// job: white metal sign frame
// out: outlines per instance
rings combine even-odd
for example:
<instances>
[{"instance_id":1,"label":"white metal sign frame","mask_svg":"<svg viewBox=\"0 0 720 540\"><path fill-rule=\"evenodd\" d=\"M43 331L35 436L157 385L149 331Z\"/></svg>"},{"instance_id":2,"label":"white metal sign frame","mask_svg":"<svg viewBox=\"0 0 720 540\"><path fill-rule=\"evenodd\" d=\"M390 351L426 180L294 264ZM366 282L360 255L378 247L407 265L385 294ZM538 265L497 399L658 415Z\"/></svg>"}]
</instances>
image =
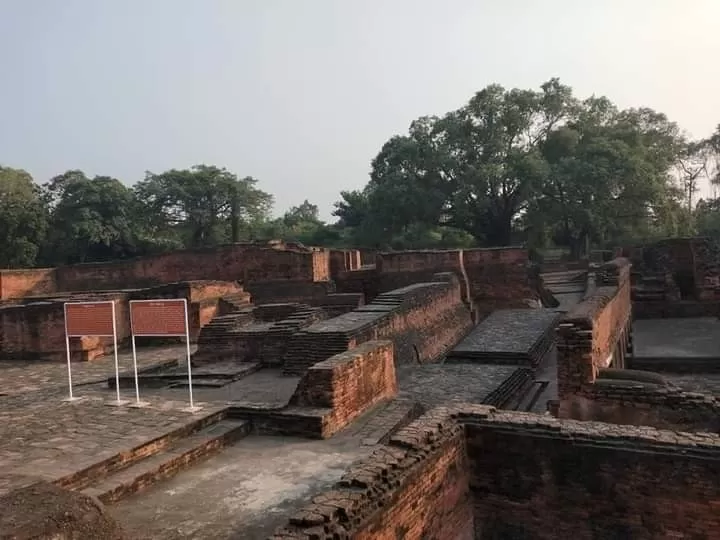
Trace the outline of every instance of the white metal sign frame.
<instances>
[{"instance_id":1,"label":"white metal sign frame","mask_svg":"<svg viewBox=\"0 0 720 540\"><path fill-rule=\"evenodd\" d=\"M107 301L64 302L64 321L68 375L69 395L68 401L75 401L81 398L73 396L72 379L70 337L82 337L86 336L99 337L113 337L113 342L116 389L116 399L115 404L120 405L127 403L121 399L120 393L119 374L118 345L117 334L117 327L116 304L114 300L105 300ZM102 304L110 304L112 308L112 334L70 334L68 331L68 305L100 305Z\"/></svg>"},{"instance_id":2,"label":"white metal sign frame","mask_svg":"<svg viewBox=\"0 0 720 540\"><path fill-rule=\"evenodd\" d=\"M185 337L188 375L189 403L190 405L187 411L194 412L202 408L194 405L192 382L192 376L188 312L187 299L182 299L159 299L133 300L129 301L130 307L131 336L136 395L136 401L140 404L139 391L139 385L137 365L137 361L136 344L135 340L136 336L141 337ZM137 304L160 303L164 303L171 302L182 303L184 312L184 334L166 333L159 334L151 333L136 333L133 323L133 305Z\"/></svg>"}]
</instances>

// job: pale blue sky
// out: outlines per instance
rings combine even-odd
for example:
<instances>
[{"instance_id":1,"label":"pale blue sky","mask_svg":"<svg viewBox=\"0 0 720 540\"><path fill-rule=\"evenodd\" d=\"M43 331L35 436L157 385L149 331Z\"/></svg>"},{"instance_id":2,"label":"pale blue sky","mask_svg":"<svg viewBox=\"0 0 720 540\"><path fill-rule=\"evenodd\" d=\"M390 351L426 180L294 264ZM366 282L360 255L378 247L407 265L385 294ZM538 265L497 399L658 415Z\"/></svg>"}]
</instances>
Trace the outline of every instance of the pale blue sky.
<instances>
[{"instance_id":1,"label":"pale blue sky","mask_svg":"<svg viewBox=\"0 0 720 540\"><path fill-rule=\"evenodd\" d=\"M423 114L440 114L462 105L476 91L495 81L509 87L535 87L555 75L574 87L578 95L605 94L621 106L649 106L662 110L695 136L707 136L720 121L720 41L717 36L720 0L18 0L0 0L0 164L28 169L39 182L70 168L118 177L129 185L142 178L145 170L159 171L201 163L216 164L261 179L261 188L274 194L278 213L308 197L327 219L340 190L358 188L366 183L371 160L389 136L405 132L411 120Z\"/></svg>"}]
</instances>

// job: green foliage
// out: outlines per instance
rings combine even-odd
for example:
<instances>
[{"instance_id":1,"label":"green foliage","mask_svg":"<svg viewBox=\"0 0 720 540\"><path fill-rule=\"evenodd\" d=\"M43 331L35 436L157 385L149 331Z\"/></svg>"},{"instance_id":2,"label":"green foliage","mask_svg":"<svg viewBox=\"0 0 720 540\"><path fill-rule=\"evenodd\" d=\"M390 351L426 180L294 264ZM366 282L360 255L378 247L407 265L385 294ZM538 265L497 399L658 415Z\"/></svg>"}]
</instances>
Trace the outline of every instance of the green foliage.
<instances>
[{"instance_id":1,"label":"green foliage","mask_svg":"<svg viewBox=\"0 0 720 540\"><path fill-rule=\"evenodd\" d=\"M28 173L22 170L0 167L0 229L3 233L3 238L0 244L0 267L17 267L32 266L36 264L42 242L47 229L48 215L40 190Z\"/></svg>"},{"instance_id":2,"label":"green foliage","mask_svg":"<svg viewBox=\"0 0 720 540\"><path fill-rule=\"evenodd\" d=\"M720 126L706 139L688 141L677 125L661 113L648 108L621 110L604 96L578 100L570 87L553 78L536 90L506 89L494 83L479 91L463 106L444 115L420 117L411 124L407 134L390 137L372 161L370 179L364 189L342 192L333 212L338 221L331 225L320 220L318 207L307 200L274 219L269 216L274 197L258 188L258 181L215 166L200 165L184 170L173 169L157 174L150 172L132 188L109 176L88 177L79 169L65 172L39 187L25 171L0 167L0 230L6 233L0 249L0 268L107 260L254 239L283 239L311 245L384 249L452 248L526 243L534 253L558 247L578 257L589 244L605 247L665 237L700 233L720 237L720 201L710 198L694 204L701 180L720 186Z\"/></svg>"},{"instance_id":3,"label":"green foliage","mask_svg":"<svg viewBox=\"0 0 720 540\"><path fill-rule=\"evenodd\" d=\"M144 208L142 213L146 217L145 228L158 238L165 240L179 238L187 247L212 246L240 238L243 228L247 229L255 223L266 219L273 202L273 197L257 188L257 181L251 177L239 178L229 171L212 166L198 165L189 170L170 170L160 174L147 173L145 179L135 186L136 197Z\"/></svg>"},{"instance_id":4,"label":"green foliage","mask_svg":"<svg viewBox=\"0 0 720 540\"><path fill-rule=\"evenodd\" d=\"M493 84L478 92L464 107L440 117L422 117L412 123L407 135L390 138L373 162L370 181L361 192L344 193L334 212L345 226L352 228L356 236L373 245L393 244L405 235L412 244L412 231L449 227L469 234L479 246L509 245L520 237L538 249L551 244L566 246L577 256L589 242L603 245L638 237L692 232L692 199L683 211L683 192L693 193L696 182L706 168L694 162L712 143L687 141L676 124L660 113L647 108L620 110L605 97L592 97L583 101L574 97L571 89L553 78L536 91L504 88ZM670 174L685 158L684 165L692 166L684 181ZM715 142L720 149L720 127Z\"/></svg>"}]
</instances>

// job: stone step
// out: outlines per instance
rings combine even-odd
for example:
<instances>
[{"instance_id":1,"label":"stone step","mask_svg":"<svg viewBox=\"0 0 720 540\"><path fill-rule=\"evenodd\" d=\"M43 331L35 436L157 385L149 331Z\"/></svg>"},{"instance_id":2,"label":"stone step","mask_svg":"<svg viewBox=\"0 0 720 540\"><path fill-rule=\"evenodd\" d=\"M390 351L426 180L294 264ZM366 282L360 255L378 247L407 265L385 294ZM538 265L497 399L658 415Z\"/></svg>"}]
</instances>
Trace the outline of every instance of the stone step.
<instances>
[{"instance_id":1,"label":"stone step","mask_svg":"<svg viewBox=\"0 0 720 540\"><path fill-rule=\"evenodd\" d=\"M392 436L400 430L422 415L424 411L422 405L416 402L408 400L393 400L375 414L361 431L362 438L361 443L364 446L372 446L387 443Z\"/></svg>"},{"instance_id":2,"label":"stone step","mask_svg":"<svg viewBox=\"0 0 720 540\"><path fill-rule=\"evenodd\" d=\"M250 422L238 419L223 419L186 438L180 440L163 451L141 460L83 489L81 493L96 497L105 504L116 502L125 497L143 490L160 481L170 478L178 473L241 439L249 433Z\"/></svg>"},{"instance_id":3,"label":"stone step","mask_svg":"<svg viewBox=\"0 0 720 540\"><path fill-rule=\"evenodd\" d=\"M224 420L227 412L221 411L197 419L186 424L180 428L156 438L143 443L128 451L121 452L98 462L87 468L57 480L55 484L64 489L79 491L117 472L127 468L138 462L161 452L177 442Z\"/></svg>"},{"instance_id":4,"label":"stone step","mask_svg":"<svg viewBox=\"0 0 720 540\"><path fill-rule=\"evenodd\" d=\"M532 384L528 385L515 402L512 407L508 407L515 411L530 412L534 410L539 399L549 384L549 381L536 380L532 382Z\"/></svg>"}]
</instances>

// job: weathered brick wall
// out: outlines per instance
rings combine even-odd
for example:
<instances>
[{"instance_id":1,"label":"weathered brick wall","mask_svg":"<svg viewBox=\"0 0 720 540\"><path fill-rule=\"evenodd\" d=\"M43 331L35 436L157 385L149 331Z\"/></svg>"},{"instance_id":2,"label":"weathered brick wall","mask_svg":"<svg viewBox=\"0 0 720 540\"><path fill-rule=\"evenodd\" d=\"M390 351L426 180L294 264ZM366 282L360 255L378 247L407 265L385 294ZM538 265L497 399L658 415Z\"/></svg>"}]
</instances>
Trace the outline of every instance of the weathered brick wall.
<instances>
[{"instance_id":1,"label":"weathered brick wall","mask_svg":"<svg viewBox=\"0 0 720 540\"><path fill-rule=\"evenodd\" d=\"M84 297L71 297L0 307L0 357L9 360L41 360L64 361L66 356L64 306L64 301L95 301L116 300L117 333L119 343L126 341L130 335L128 297L127 293L109 293L101 295L91 295ZM112 350L112 338L86 336L81 338L70 338L72 361L85 361L92 360Z\"/></svg>"},{"instance_id":2,"label":"weathered brick wall","mask_svg":"<svg viewBox=\"0 0 720 540\"><path fill-rule=\"evenodd\" d=\"M397 394L397 383L393 358L393 344L389 341L370 341L350 350L313 365L302 378L290 402L294 406L332 409L327 418L323 436L328 437L344 428L357 417L378 403L391 398Z\"/></svg>"},{"instance_id":3,"label":"weathered brick wall","mask_svg":"<svg viewBox=\"0 0 720 540\"><path fill-rule=\"evenodd\" d=\"M581 420L592 420L632 425L645 425L668 429L717 432L720 428L719 403L711 396L688 393L653 380L646 380L652 375L635 375L626 371L610 378L598 378L601 371L611 366L626 368L625 356L630 340L631 303L630 298L629 260L616 259L600 267L597 273L598 287L561 320L558 329L557 357L559 406L557 413L560 417Z\"/></svg>"},{"instance_id":4,"label":"weathered brick wall","mask_svg":"<svg viewBox=\"0 0 720 540\"><path fill-rule=\"evenodd\" d=\"M619 424L642 426L651 426L655 428L689 432L695 431L720 433L720 401L711 395L687 392L669 385L647 383L643 380L622 379L618 380L600 378L590 385L586 385L579 394L573 397L573 405L576 412L574 418ZM651 373L640 373L641 377L658 376Z\"/></svg>"},{"instance_id":5,"label":"weathered brick wall","mask_svg":"<svg viewBox=\"0 0 720 540\"><path fill-rule=\"evenodd\" d=\"M53 295L44 299L0 307L0 355L7 359L43 360L64 361L66 357L65 336L64 302L115 300L118 344L127 345L130 335L129 300L139 299L184 298L188 301L188 315L191 340L196 339L202 326L208 324L217 313L219 296L240 293L244 290L234 282L196 282L175 283L129 292L110 292L73 295ZM71 351L73 360L84 361L92 360L112 350L112 338L86 336L71 339ZM159 343L158 338L138 338L138 346ZM177 341L183 338L168 338L161 342Z\"/></svg>"},{"instance_id":6,"label":"weathered brick wall","mask_svg":"<svg viewBox=\"0 0 720 540\"><path fill-rule=\"evenodd\" d=\"M720 298L720 247L714 239L703 237L665 239L648 245L618 249L626 256L630 258L634 268L633 300L638 303L637 315L642 318L702 316L706 314L717 315ZM682 307L674 306L682 298ZM703 307L708 302L710 307Z\"/></svg>"},{"instance_id":7,"label":"weathered brick wall","mask_svg":"<svg viewBox=\"0 0 720 540\"><path fill-rule=\"evenodd\" d=\"M301 374L308 367L333 355L371 340L392 340L395 346L395 359L398 364L434 362L471 329L472 322L468 308L462 301L459 282L454 275L447 273L434 276L436 281L409 286L378 296L373 303L310 327L294 335L288 348L284 364L287 373Z\"/></svg>"},{"instance_id":8,"label":"weathered brick wall","mask_svg":"<svg viewBox=\"0 0 720 540\"><path fill-rule=\"evenodd\" d=\"M320 281L329 279L329 261L328 252L319 250L277 249L245 244L234 244L212 249L180 251L123 261L74 265L57 268L57 281L59 290L72 291L117 289L154 286L166 283L207 279L249 282L287 279Z\"/></svg>"},{"instance_id":9,"label":"weathered brick wall","mask_svg":"<svg viewBox=\"0 0 720 540\"><path fill-rule=\"evenodd\" d=\"M291 517L288 524L277 531L272 540L320 539L341 538L346 539L463 540L493 538L553 540L567 536L581 540L628 538L644 540L663 538L715 539L720 521L716 506L720 496L720 436L701 436L607 424L561 420L533 414L505 411L478 405L459 405L451 408L436 408L394 436L366 460L355 465L332 490L315 497L308 506Z\"/></svg>"},{"instance_id":10,"label":"weathered brick wall","mask_svg":"<svg viewBox=\"0 0 720 540\"><path fill-rule=\"evenodd\" d=\"M16 298L21 298L26 296L48 294L57 291L55 268L44 268L42 269L4 270L0 270L0 300Z\"/></svg>"},{"instance_id":11,"label":"weathered brick wall","mask_svg":"<svg viewBox=\"0 0 720 540\"><path fill-rule=\"evenodd\" d=\"M559 414L564 418L575 418L582 413L573 406L574 396L580 394L584 386L594 382L600 369L611 366L623 367L631 329L630 281L629 277L630 265L626 259L615 259L601 267L596 276L598 285L582 302L573 307L560 321L557 332L557 360L558 396L560 401Z\"/></svg>"},{"instance_id":12,"label":"weathered brick wall","mask_svg":"<svg viewBox=\"0 0 720 540\"><path fill-rule=\"evenodd\" d=\"M350 469L332 490L314 497L311 504L291 517L288 524L277 531L272 540L328 539L379 540L472 540L473 536L472 507L468 489L468 467L462 427L456 423L447 421L445 411L433 411L399 432L368 458Z\"/></svg>"},{"instance_id":13,"label":"weathered brick wall","mask_svg":"<svg viewBox=\"0 0 720 540\"><path fill-rule=\"evenodd\" d=\"M508 247L491 249L475 249L463 250L461 258L471 297L477 314L476 321L481 320L494 311L500 309L526 308L530 307L530 303L537 303L539 299L538 292L532 282L527 249L522 248Z\"/></svg>"},{"instance_id":14,"label":"weathered brick wall","mask_svg":"<svg viewBox=\"0 0 720 540\"><path fill-rule=\"evenodd\" d=\"M720 499L720 436L700 437L676 432L607 424L559 420L525 413L495 411L491 413L468 413L460 420L465 423L471 472L470 486L474 496L475 538L515 538L545 540L571 538L579 540L616 539L650 540L669 538L717 539L720 521L717 504Z\"/></svg>"}]
</instances>

